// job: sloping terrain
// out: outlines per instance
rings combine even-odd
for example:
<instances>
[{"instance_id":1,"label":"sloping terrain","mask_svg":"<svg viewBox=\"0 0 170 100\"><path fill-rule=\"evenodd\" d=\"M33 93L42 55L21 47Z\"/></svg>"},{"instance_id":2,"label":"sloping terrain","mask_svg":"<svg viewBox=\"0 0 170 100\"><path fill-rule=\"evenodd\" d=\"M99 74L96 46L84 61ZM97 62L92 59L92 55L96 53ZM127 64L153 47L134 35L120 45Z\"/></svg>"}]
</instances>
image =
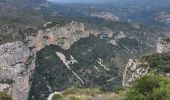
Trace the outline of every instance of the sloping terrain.
<instances>
[{"instance_id":1,"label":"sloping terrain","mask_svg":"<svg viewBox=\"0 0 170 100\"><path fill-rule=\"evenodd\" d=\"M93 88L98 87L106 91L113 89L114 84L120 84L121 82L121 76L119 76L119 70L115 64L110 60L115 57L114 56L114 48L111 44L107 44L104 40L99 39L93 36L90 36L90 37L82 39L72 45L70 49L64 51L57 46L52 45L48 46L41 50L37 53L36 66L36 68L33 77L33 81L31 86L29 100L32 100L31 96L35 98L33 99L43 99L47 98L50 93L56 91L61 91L71 86L85 88Z\"/></svg>"},{"instance_id":2,"label":"sloping terrain","mask_svg":"<svg viewBox=\"0 0 170 100\"><path fill-rule=\"evenodd\" d=\"M26 100L29 94L28 100L45 100L48 96L54 92L62 92L72 87L85 89L98 89L103 92L116 92L114 89L117 85L126 87L130 86L136 79L146 74L152 70L156 70L162 74L169 76L169 51L170 46L169 42L169 38L163 39L170 34L168 29L169 21L169 7L168 3L161 2L160 6L156 6L159 4L151 0L152 4L148 5L147 2L143 4L135 5L137 2L130 4L113 5L111 4L65 4L60 5L49 2L45 0L1 0L0 3L0 69L0 91L4 91L6 93L14 100ZM162 54L153 54L157 52L167 52ZM139 59L137 59L144 55L149 55ZM94 97L97 100L102 98ZM112 93L108 95L114 96Z\"/></svg>"}]
</instances>

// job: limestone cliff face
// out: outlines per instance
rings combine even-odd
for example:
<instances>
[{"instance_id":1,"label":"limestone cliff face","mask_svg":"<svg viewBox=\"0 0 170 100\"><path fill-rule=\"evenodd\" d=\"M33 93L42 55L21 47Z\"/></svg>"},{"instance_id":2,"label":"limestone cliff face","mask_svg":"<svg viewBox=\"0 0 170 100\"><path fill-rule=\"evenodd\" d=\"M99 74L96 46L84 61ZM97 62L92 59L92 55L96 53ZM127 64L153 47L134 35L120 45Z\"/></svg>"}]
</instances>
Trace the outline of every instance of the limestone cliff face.
<instances>
[{"instance_id":1,"label":"limestone cliff face","mask_svg":"<svg viewBox=\"0 0 170 100\"><path fill-rule=\"evenodd\" d=\"M92 12L89 14L88 15L92 17L96 17L108 20L115 21L119 21L120 18L112 13L108 12Z\"/></svg>"},{"instance_id":2,"label":"limestone cliff face","mask_svg":"<svg viewBox=\"0 0 170 100\"><path fill-rule=\"evenodd\" d=\"M154 19L163 23L168 24L170 23L170 14L168 12L162 11L160 13L156 14L156 17Z\"/></svg>"},{"instance_id":3,"label":"limestone cliff face","mask_svg":"<svg viewBox=\"0 0 170 100\"><path fill-rule=\"evenodd\" d=\"M157 52L160 53L166 52L170 51L170 37L166 38L159 38L157 44Z\"/></svg>"},{"instance_id":4,"label":"limestone cliff face","mask_svg":"<svg viewBox=\"0 0 170 100\"><path fill-rule=\"evenodd\" d=\"M87 37L91 34L95 36L97 36L101 33L108 35L108 37L112 37L113 31L109 30L97 31L99 30L90 30L86 29L85 25L82 23L77 22L73 21L72 22L60 27L54 26L56 27L48 28L43 30L39 30L35 37L29 37L27 38L29 47L35 47L36 51L38 51L42 49L43 48L48 45L53 44L60 46L61 48L65 50L69 49L71 45L79 40L79 39Z\"/></svg>"},{"instance_id":5,"label":"limestone cliff face","mask_svg":"<svg viewBox=\"0 0 170 100\"><path fill-rule=\"evenodd\" d=\"M128 87L138 78L142 76L147 74L149 69L149 67L145 67L139 66L142 64L144 63L142 63L136 59L135 60L129 59L129 60L125 68L125 70L123 74L123 79L122 83L123 87ZM145 63L143 64L148 64L146 63Z\"/></svg>"},{"instance_id":6,"label":"limestone cliff face","mask_svg":"<svg viewBox=\"0 0 170 100\"><path fill-rule=\"evenodd\" d=\"M95 37L105 41L110 44L114 45L113 47L118 48L116 47L122 48L123 51L126 50L128 54L134 54L135 49L134 48L139 44L134 44L134 47L132 45L128 45L132 42L138 42L138 37L136 36L130 36L133 34L128 34L124 31L120 31L116 33L113 31L107 28L103 28L99 30L95 29L87 29L85 25L81 23L73 21L72 22L62 26L58 26L56 25L53 27L49 28L48 26L49 22L46 26L46 29L39 30L38 32L36 31L30 32L33 33L32 35L28 34L25 37L24 43L17 41L18 42L8 43L0 46L0 75L0 84L1 90L9 91L8 92L8 94L12 95L12 96L14 100L26 100L28 96L28 92L30 88L30 83L32 83L32 81L30 81L32 72L35 70L35 64L34 59L35 61L34 53L35 53L47 46L51 44L57 45L61 48L66 51L69 50L72 45L77 42L82 38L88 38L91 34ZM124 73L123 79L123 85L125 86L129 86L134 80L140 76L145 74L148 70L137 65L139 64L137 60L129 60L129 62L126 66L126 69ZM6 80L12 79L14 82L9 84ZM117 57L116 59L115 57L115 62L119 62ZM91 52L91 48L90 48L86 51ZM122 67L124 65L116 64ZM140 46L143 46L141 42L140 41ZM108 54L110 55L114 53L116 53L115 52ZM93 39L88 43L90 44ZM121 56L119 55L115 55L119 57ZM107 71L108 69L104 67ZM102 52L106 52L106 49L105 51ZM110 50L113 51L115 50Z\"/></svg>"},{"instance_id":7,"label":"limestone cliff face","mask_svg":"<svg viewBox=\"0 0 170 100\"><path fill-rule=\"evenodd\" d=\"M11 95L13 100L26 100L26 99L28 95L30 85L29 84L29 79L31 68L35 66L34 63L32 63L31 53L28 47L24 45L25 44L19 41L18 41L11 43L7 43L3 45L0 46L0 90L2 90L6 91Z\"/></svg>"},{"instance_id":8,"label":"limestone cliff face","mask_svg":"<svg viewBox=\"0 0 170 100\"><path fill-rule=\"evenodd\" d=\"M89 35L91 34L97 37L100 34L107 35L110 39L113 35L113 31L106 29L102 31L94 30L88 30L83 23L72 21L72 22L67 24L63 26L56 26L51 28L47 28L34 33L36 35L29 35L29 33L26 37L25 43L18 41L10 43L7 43L0 46L0 90L8 92L9 95L11 95L13 100L27 100L30 88L31 80L30 81L33 71L34 73L35 67L35 53L43 48L48 45L53 44L60 46L61 48L65 50L69 49L72 45L72 44L76 42L80 39L83 38L91 36Z\"/></svg>"},{"instance_id":9,"label":"limestone cliff face","mask_svg":"<svg viewBox=\"0 0 170 100\"><path fill-rule=\"evenodd\" d=\"M57 28L59 27L47 28L48 29L38 31L38 33L35 38L36 41L35 46L36 47L38 51L44 47L46 45L54 44L58 45L64 49L68 49L72 44L81 38L88 37L89 35L89 33L85 31L85 27L84 24L75 22L74 21L70 23L65 26L61 27Z\"/></svg>"}]
</instances>

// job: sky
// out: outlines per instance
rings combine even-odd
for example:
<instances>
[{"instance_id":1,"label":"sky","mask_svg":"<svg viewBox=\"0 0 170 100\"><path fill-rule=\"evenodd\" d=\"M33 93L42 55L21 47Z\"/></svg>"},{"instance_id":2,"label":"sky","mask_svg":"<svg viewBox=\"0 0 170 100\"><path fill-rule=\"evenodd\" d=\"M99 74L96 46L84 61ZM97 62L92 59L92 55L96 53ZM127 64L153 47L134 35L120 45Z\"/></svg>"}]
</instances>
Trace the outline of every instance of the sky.
<instances>
[{"instance_id":1,"label":"sky","mask_svg":"<svg viewBox=\"0 0 170 100\"><path fill-rule=\"evenodd\" d=\"M82 3L107 3L110 2L108 3L113 2L141 2L145 1L146 2L153 1L166 2L168 1L169 3L170 0L46 0L49 1L54 2L67 3L77 3L75 2Z\"/></svg>"},{"instance_id":2,"label":"sky","mask_svg":"<svg viewBox=\"0 0 170 100\"><path fill-rule=\"evenodd\" d=\"M49 0L47 1L55 2L68 3L72 2L76 2L87 3L87 2L91 3L95 3L100 2L98 3L102 2L115 1L113 0Z\"/></svg>"}]
</instances>

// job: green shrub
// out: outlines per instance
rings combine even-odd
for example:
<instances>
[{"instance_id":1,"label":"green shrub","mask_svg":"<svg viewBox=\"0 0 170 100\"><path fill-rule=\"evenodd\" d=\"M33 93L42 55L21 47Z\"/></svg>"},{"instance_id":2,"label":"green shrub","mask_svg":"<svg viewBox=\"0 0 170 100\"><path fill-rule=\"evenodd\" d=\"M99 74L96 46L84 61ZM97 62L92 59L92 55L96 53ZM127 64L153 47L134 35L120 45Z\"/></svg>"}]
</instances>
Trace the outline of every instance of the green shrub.
<instances>
[{"instance_id":1,"label":"green shrub","mask_svg":"<svg viewBox=\"0 0 170 100\"><path fill-rule=\"evenodd\" d=\"M72 94L72 95L76 94L83 95L93 95L100 94L103 92L101 90L92 88L91 89L89 88L84 89L76 88L73 87L71 88L66 89L63 93L63 95L67 95Z\"/></svg>"},{"instance_id":2,"label":"green shrub","mask_svg":"<svg viewBox=\"0 0 170 100\"><path fill-rule=\"evenodd\" d=\"M10 96L8 95L6 95L8 94L3 91L0 91L0 100L12 100Z\"/></svg>"},{"instance_id":3,"label":"green shrub","mask_svg":"<svg viewBox=\"0 0 170 100\"><path fill-rule=\"evenodd\" d=\"M149 75L145 76L140 78L141 79L136 80L134 84L128 91L125 97L125 100L169 100L170 98L170 79L159 75Z\"/></svg>"},{"instance_id":4,"label":"green shrub","mask_svg":"<svg viewBox=\"0 0 170 100\"><path fill-rule=\"evenodd\" d=\"M63 95L76 94L78 90L79 89L77 89L73 87L66 89L63 93Z\"/></svg>"},{"instance_id":5,"label":"green shrub","mask_svg":"<svg viewBox=\"0 0 170 100\"><path fill-rule=\"evenodd\" d=\"M54 96L53 94L52 100L62 100L62 96L59 94L55 94Z\"/></svg>"},{"instance_id":6,"label":"green shrub","mask_svg":"<svg viewBox=\"0 0 170 100\"><path fill-rule=\"evenodd\" d=\"M150 67L157 70L157 72L162 73L162 72L165 73L169 73L170 71L170 52L166 52L168 53L155 54L147 56L142 57L140 60L140 61L144 62L148 62L149 66ZM148 66L147 64L146 66Z\"/></svg>"},{"instance_id":7,"label":"green shrub","mask_svg":"<svg viewBox=\"0 0 170 100\"><path fill-rule=\"evenodd\" d=\"M80 100L74 96L70 96L69 99L70 100Z\"/></svg>"},{"instance_id":8,"label":"green shrub","mask_svg":"<svg viewBox=\"0 0 170 100\"><path fill-rule=\"evenodd\" d=\"M118 85L116 86L115 86L113 90L114 90L114 92L118 94L121 90L123 90L122 86Z\"/></svg>"}]
</instances>

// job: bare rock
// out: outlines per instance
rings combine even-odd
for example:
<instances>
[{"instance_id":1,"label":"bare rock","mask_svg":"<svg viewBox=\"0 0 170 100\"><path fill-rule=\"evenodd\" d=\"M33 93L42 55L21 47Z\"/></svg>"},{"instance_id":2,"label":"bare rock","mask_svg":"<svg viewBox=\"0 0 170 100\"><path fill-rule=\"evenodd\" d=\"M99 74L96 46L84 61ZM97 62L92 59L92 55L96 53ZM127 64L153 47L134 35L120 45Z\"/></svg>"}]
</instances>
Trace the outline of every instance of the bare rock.
<instances>
[{"instance_id":1,"label":"bare rock","mask_svg":"<svg viewBox=\"0 0 170 100\"><path fill-rule=\"evenodd\" d=\"M37 51L38 51L43 48L47 45L53 44L58 45L63 49L65 50L69 49L71 45L77 41L82 38L89 37L90 33L91 34L95 36L98 36L100 34L104 34L108 36L108 37L112 37L113 33L113 31L109 30L97 31L99 30L90 30L86 29L86 26L82 23L77 22L73 21L72 22L67 24L64 26L59 27L55 26L51 28L48 28L44 30L39 30L36 36L34 37L30 37L28 42L29 46L34 46L34 44Z\"/></svg>"},{"instance_id":2,"label":"bare rock","mask_svg":"<svg viewBox=\"0 0 170 100\"><path fill-rule=\"evenodd\" d=\"M0 88L5 91L7 91L9 95L11 95L13 100L26 100L27 98L30 86L29 82L31 74L31 70L33 70L35 66L33 59L33 57L31 57L31 53L28 47L23 43L19 41L18 41L11 43L7 43L3 45L0 46L0 83ZM5 80L7 81L4 81Z\"/></svg>"},{"instance_id":3,"label":"bare rock","mask_svg":"<svg viewBox=\"0 0 170 100\"><path fill-rule=\"evenodd\" d=\"M170 51L170 37L166 38L159 38L157 42L157 52L160 53L166 52Z\"/></svg>"},{"instance_id":4,"label":"bare rock","mask_svg":"<svg viewBox=\"0 0 170 100\"><path fill-rule=\"evenodd\" d=\"M113 14L114 13L106 12L93 12L89 14L89 16L94 17L102 18L108 20L115 21L119 21L119 17Z\"/></svg>"},{"instance_id":5,"label":"bare rock","mask_svg":"<svg viewBox=\"0 0 170 100\"><path fill-rule=\"evenodd\" d=\"M122 83L123 87L128 87L138 78L147 74L149 69L149 67L142 67L140 66L142 63L136 59L136 60L129 59L129 60L125 68L125 70L123 74L123 79Z\"/></svg>"}]
</instances>

